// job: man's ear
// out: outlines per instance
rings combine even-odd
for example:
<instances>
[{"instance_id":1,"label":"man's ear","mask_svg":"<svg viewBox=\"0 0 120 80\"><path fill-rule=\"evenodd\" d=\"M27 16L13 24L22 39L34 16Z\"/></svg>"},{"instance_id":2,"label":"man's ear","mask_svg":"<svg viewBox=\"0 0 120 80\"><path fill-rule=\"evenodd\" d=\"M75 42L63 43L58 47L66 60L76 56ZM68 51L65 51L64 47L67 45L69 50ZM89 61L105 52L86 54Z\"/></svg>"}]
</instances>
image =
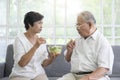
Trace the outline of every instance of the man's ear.
<instances>
[{"instance_id":1,"label":"man's ear","mask_svg":"<svg viewBox=\"0 0 120 80\"><path fill-rule=\"evenodd\" d=\"M90 22L88 22L89 27L91 30L92 26L92 23Z\"/></svg>"},{"instance_id":2,"label":"man's ear","mask_svg":"<svg viewBox=\"0 0 120 80\"><path fill-rule=\"evenodd\" d=\"M88 22L88 25L91 26L93 24L90 22Z\"/></svg>"}]
</instances>

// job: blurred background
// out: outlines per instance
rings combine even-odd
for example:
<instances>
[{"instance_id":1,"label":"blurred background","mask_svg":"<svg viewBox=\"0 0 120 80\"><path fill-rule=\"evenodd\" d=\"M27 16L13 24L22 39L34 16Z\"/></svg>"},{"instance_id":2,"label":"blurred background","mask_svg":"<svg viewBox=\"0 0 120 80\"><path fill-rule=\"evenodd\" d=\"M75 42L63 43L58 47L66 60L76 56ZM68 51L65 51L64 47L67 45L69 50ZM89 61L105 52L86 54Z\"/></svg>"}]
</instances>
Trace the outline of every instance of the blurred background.
<instances>
[{"instance_id":1,"label":"blurred background","mask_svg":"<svg viewBox=\"0 0 120 80\"><path fill-rule=\"evenodd\" d=\"M97 22L97 26L100 31L107 37L111 45L120 45L120 4L120 0L0 0L0 62L4 61L5 60L7 44L8 45L13 43L16 36L25 32L23 21L25 13L26 13L29 11L36 11L44 15L43 24L43 29L39 36L46 38L48 44L58 44L63 45L67 43L70 39L74 39L79 36L78 35L75 24L76 24L76 20L77 16L81 11L85 11L87 10L93 13L95 17Z\"/></svg>"}]
</instances>

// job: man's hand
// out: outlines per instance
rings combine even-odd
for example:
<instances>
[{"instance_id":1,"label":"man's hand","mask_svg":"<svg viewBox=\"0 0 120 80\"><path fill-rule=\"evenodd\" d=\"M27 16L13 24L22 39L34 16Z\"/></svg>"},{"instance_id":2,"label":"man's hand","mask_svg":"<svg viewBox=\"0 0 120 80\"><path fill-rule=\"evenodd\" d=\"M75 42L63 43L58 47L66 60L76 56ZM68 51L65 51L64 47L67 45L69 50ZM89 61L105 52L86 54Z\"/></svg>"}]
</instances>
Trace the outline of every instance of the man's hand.
<instances>
[{"instance_id":1,"label":"man's hand","mask_svg":"<svg viewBox=\"0 0 120 80\"><path fill-rule=\"evenodd\" d=\"M110 70L107 68L100 67L98 68L93 72L92 73L87 75L87 76L82 77L80 80L98 80L103 77L105 76L105 74Z\"/></svg>"},{"instance_id":2,"label":"man's hand","mask_svg":"<svg viewBox=\"0 0 120 80\"><path fill-rule=\"evenodd\" d=\"M82 77L80 80L99 80L96 78L92 78L87 75L87 76Z\"/></svg>"},{"instance_id":3,"label":"man's hand","mask_svg":"<svg viewBox=\"0 0 120 80\"><path fill-rule=\"evenodd\" d=\"M75 41L71 40L70 40L67 45L67 52L65 58L69 63L71 61L71 57L73 50L75 46Z\"/></svg>"},{"instance_id":4,"label":"man's hand","mask_svg":"<svg viewBox=\"0 0 120 80\"><path fill-rule=\"evenodd\" d=\"M72 53L73 50L75 46L75 41L71 40L67 43L67 51L71 53Z\"/></svg>"},{"instance_id":5,"label":"man's hand","mask_svg":"<svg viewBox=\"0 0 120 80\"><path fill-rule=\"evenodd\" d=\"M89 77L87 76L85 76L80 79L81 80L89 80Z\"/></svg>"}]
</instances>

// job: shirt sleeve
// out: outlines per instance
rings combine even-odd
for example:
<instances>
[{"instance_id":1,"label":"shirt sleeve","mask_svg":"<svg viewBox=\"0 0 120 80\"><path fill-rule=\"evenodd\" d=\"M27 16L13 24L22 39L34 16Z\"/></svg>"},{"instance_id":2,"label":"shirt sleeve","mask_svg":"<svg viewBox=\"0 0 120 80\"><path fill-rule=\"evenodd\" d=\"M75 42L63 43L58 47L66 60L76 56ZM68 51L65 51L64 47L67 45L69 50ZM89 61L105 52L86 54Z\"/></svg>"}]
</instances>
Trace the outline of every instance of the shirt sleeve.
<instances>
[{"instance_id":1,"label":"shirt sleeve","mask_svg":"<svg viewBox=\"0 0 120 80\"><path fill-rule=\"evenodd\" d=\"M111 74L112 73L112 69L113 65L114 57L112 48L107 41L104 41L100 49L98 56L98 67L102 67L110 69L109 70L108 74Z\"/></svg>"},{"instance_id":2,"label":"shirt sleeve","mask_svg":"<svg viewBox=\"0 0 120 80\"><path fill-rule=\"evenodd\" d=\"M23 45L19 38L17 37L15 40L14 45L13 43L14 53L14 59L15 63L18 63L21 58L25 53L25 50Z\"/></svg>"},{"instance_id":3,"label":"shirt sleeve","mask_svg":"<svg viewBox=\"0 0 120 80\"><path fill-rule=\"evenodd\" d=\"M44 58L47 59L48 59L48 54L47 45L45 43L43 46L44 54Z\"/></svg>"}]
</instances>

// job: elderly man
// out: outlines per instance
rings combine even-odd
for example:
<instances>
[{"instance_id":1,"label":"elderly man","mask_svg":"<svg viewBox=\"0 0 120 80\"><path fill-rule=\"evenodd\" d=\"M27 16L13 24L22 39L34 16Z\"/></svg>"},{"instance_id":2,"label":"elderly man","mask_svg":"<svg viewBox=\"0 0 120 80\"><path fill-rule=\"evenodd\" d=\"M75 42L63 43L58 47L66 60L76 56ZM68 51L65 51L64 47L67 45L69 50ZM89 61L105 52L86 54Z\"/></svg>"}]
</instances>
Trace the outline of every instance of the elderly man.
<instances>
[{"instance_id":1,"label":"elderly man","mask_svg":"<svg viewBox=\"0 0 120 80\"><path fill-rule=\"evenodd\" d=\"M61 78L57 79L60 80L109 80L111 79L107 76L112 73L112 69L114 57L113 52L111 46L107 40L98 30L95 24L96 24L96 21L94 17L91 12L85 11L78 15L77 22L77 30L80 35L80 37L76 39L74 40L76 41L70 40L67 45L67 50L65 52L65 59L69 62L71 62L71 73L69 73L65 75Z\"/></svg>"}]
</instances>

